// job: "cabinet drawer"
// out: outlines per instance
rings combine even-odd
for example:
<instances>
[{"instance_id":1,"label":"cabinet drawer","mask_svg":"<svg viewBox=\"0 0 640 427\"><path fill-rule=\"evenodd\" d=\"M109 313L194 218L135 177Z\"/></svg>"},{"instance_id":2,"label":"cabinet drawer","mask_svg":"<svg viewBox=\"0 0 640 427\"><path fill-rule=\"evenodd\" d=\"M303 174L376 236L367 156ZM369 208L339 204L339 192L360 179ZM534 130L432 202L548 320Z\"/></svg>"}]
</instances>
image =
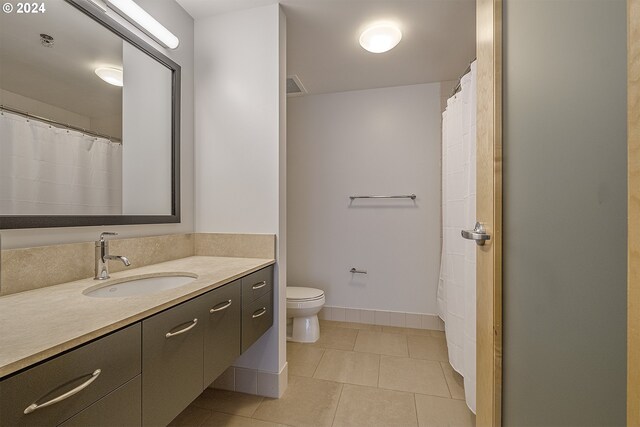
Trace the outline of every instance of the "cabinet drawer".
<instances>
[{"instance_id":1,"label":"cabinet drawer","mask_svg":"<svg viewBox=\"0 0 640 427\"><path fill-rule=\"evenodd\" d=\"M273 325L273 303L272 299L273 293L269 292L268 294L264 295L254 302L247 305L243 308L242 321L242 352L245 351Z\"/></svg>"},{"instance_id":2,"label":"cabinet drawer","mask_svg":"<svg viewBox=\"0 0 640 427\"><path fill-rule=\"evenodd\" d=\"M66 420L100 399L141 373L140 323L138 323L57 357L0 382L0 403L1 425L6 426L55 426ZM25 409L33 405L42 405L32 412L24 414ZM69 396L50 405L45 404L65 395Z\"/></svg>"},{"instance_id":3,"label":"cabinet drawer","mask_svg":"<svg viewBox=\"0 0 640 427\"><path fill-rule=\"evenodd\" d=\"M147 319L142 322L142 387L143 393L142 402L143 426L165 426L203 391L203 334L206 317L202 298L197 298L174 307Z\"/></svg>"},{"instance_id":4,"label":"cabinet drawer","mask_svg":"<svg viewBox=\"0 0 640 427\"><path fill-rule=\"evenodd\" d=\"M273 265L250 274L242 278L242 293L243 303L245 305L254 301L267 293L272 291L273 287Z\"/></svg>"},{"instance_id":5,"label":"cabinet drawer","mask_svg":"<svg viewBox=\"0 0 640 427\"><path fill-rule=\"evenodd\" d=\"M60 425L63 427L106 427L123 426L132 427L141 425L141 376L137 376L122 386L101 399Z\"/></svg>"},{"instance_id":6,"label":"cabinet drawer","mask_svg":"<svg viewBox=\"0 0 640 427\"><path fill-rule=\"evenodd\" d=\"M206 303L208 318L205 328L204 347L204 387L208 386L240 355L241 347L241 280L238 280L205 294L202 298Z\"/></svg>"}]
</instances>

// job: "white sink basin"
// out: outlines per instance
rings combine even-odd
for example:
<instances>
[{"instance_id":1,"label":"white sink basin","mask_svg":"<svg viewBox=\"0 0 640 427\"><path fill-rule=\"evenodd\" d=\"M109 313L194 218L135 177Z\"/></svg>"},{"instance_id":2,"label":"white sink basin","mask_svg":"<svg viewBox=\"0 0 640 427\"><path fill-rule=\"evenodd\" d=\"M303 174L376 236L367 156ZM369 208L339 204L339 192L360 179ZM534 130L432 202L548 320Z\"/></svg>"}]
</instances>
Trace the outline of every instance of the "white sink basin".
<instances>
[{"instance_id":1,"label":"white sink basin","mask_svg":"<svg viewBox=\"0 0 640 427\"><path fill-rule=\"evenodd\" d=\"M160 275L136 277L132 277L123 279L118 279L86 289L83 294L90 297L101 298L115 298L153 294L166 290L180 287L190 283L197 279L197 275L189 273L168 273Z\"/></svg>"}]
</instances>

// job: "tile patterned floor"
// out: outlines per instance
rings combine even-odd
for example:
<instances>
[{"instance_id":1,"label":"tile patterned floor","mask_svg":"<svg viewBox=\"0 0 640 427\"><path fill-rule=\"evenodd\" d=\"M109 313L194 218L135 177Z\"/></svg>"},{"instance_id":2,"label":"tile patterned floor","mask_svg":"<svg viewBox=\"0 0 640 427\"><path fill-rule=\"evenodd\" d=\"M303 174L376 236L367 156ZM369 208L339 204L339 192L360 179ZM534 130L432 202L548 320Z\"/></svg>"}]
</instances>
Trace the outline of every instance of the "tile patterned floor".
<instances>
[{"instance_id":1,"label":"tile patterned floor","mask_svg":"<svg viewBox=\"0 0 640 427\"><path fill-rule=\"evenodd\" d=\"M468 409L464 400L463 379L449 365L444 334L438 331L369 325L344 322L321 321L321 339L315 344L287 343L289 382L287 390L281 399L272 399L226 391L208 389L172 422L172 426L194 426L275 427L279 426L310 427L426 427L438 426L459 427L475 426L475 417Z\"/></svg>"}]
</instances>

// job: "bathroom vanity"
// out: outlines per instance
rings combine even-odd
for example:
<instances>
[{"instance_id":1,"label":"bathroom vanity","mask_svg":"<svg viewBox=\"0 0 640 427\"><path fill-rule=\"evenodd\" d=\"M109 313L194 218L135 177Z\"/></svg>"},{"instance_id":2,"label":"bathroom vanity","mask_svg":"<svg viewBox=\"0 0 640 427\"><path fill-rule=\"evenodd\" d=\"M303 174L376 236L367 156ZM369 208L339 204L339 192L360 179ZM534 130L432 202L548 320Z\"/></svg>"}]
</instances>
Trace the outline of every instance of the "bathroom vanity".
<instances>
[{"instance_id":1,"label":"bathroom vanity","mask_svg":"<svg viewBox=\"0 0 640 427\"><path fill-rule=\"evenodd\" d=\"M95 281L88 279L9 296L0 301L0 316L5 333L0 338L0 374L0 425L57 426L166 425L185 408L229 366L273 325L273 260L196 256L113 274L116 283L136 274L146 277L185 270L197 276L192 283L154 294L123 298L93 298L85 294L96 286Z\"/></svg>"}]
</instances>

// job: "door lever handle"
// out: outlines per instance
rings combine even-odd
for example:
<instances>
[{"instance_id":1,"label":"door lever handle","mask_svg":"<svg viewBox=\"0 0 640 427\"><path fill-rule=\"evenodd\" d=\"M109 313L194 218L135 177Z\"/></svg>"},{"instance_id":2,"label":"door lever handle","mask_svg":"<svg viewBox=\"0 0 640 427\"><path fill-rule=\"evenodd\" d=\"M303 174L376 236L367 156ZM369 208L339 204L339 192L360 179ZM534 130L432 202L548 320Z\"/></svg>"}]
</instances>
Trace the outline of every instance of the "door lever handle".
<instances>
[{"instance_id":1,"label":"door lever handle","mask_svg":"<svg viewBox=\"0 0 640 427\"><path fill-rule=\"evenodd\" d=\"M462 230L461 233L462 237L469 240L474 240L478 246L483 246L487 240L491 240L491 236L487 233L485 228L483 224L477 221L473 230Z\"/></svg>"}]
</instances>

